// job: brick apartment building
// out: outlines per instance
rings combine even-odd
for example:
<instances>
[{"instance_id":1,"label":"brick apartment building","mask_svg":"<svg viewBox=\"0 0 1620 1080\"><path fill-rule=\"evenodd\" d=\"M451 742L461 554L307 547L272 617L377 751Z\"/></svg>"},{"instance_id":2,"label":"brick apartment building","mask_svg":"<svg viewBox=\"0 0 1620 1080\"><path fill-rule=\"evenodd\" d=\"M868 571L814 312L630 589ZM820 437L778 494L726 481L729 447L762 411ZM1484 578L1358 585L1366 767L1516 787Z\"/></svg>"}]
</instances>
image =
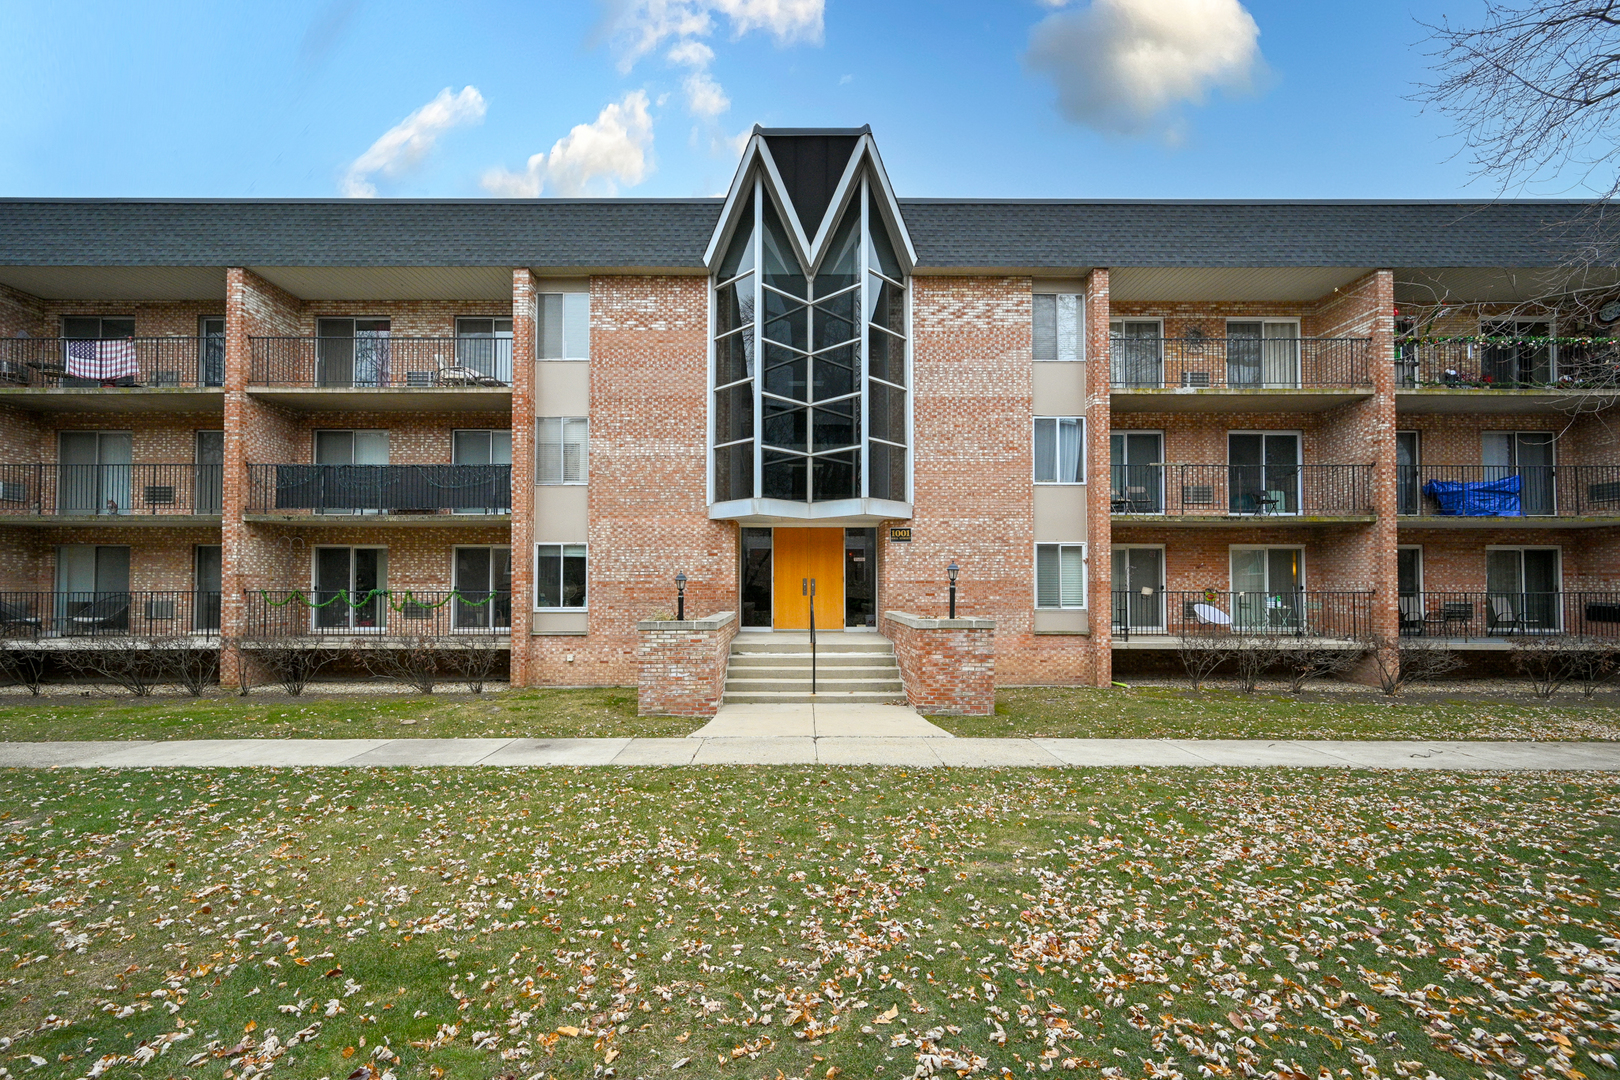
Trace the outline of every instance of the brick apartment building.
<instances>
[{"instance_id":1,"label":"brick apartment building","mask_svg":"<svg viewBox=\"0 0 1620 1080\"><path fill-rule=\"evenodd\" d=\"M1620 456L1614 437L1620 280L1613 268L1561 269L1557 232L1586 209L1576 202L1176 202L896 198L868 130L757 130L723 200L7 200L0 203L0 633L43 649L70 649L90 636L183 634L224 651L226 680L271 636L363 647L414 635L484 635L508 649L514 685L632 685L655 707L712 711L734 643L805 629L814 578L820 642L893 640L910 697L933 708L981 708L992 684L1096 684L1165 660L1191 626L1345 642L1419 634L1488 655L1518 635L1620 632ZM946 620L950 565L958 567L958 620ZM689 622L673 622L679 573Z\"/></svg>"}]
</instances>

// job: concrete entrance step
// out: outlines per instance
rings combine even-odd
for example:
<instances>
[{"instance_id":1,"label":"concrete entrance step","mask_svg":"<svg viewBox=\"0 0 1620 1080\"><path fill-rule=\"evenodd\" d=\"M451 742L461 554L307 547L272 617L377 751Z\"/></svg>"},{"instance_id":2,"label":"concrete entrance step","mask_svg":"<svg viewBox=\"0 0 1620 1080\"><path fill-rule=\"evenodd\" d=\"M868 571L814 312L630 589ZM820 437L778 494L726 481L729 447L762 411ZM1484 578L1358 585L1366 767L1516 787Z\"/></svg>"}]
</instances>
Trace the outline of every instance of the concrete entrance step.
<instances>
[{"instance_id":1,"label":"concrete entrance step","mask_svg":"<svg viewBox=\"0 0 1620 1080\"><path fill-rule=\"evenodd\" d=\"M740 635L733 639L732 655L810 655L811 647L807 638L801 641L782 638L776 635L762 636L758 639ZM893 655L892 643L885 639L862 635L853 640L844 636L831 639L819 638L815 650L818 655Z\"/></svg>"},{"instance_id":2,"label":"concrete entrance step","mask_svg":"<svg viewBox=\"0 0 1620 1080\"><path fill-rule=\"evenodd\" d=\"M896 664L894 656L886 654L824 654L817 657L815 665L818 669L839 672L893 670ZM789 670L809 672L812 666L812 657L808 654L744 654L731 657L730 670Z\"/></svg>"},{"instance_id":3,"label":"concrete entrance step","mask_svg":"<svg viewBox=\"0 0 1620 1080\"><path fill-rule=\"evenodd\" d=\"M804 691L725 691L722 701L724 705L767 704L850 704L903 705L905 701L903 692L897 689L886 691L850 691L809 693L807 685Z\"/></svg>"}]
</instances>

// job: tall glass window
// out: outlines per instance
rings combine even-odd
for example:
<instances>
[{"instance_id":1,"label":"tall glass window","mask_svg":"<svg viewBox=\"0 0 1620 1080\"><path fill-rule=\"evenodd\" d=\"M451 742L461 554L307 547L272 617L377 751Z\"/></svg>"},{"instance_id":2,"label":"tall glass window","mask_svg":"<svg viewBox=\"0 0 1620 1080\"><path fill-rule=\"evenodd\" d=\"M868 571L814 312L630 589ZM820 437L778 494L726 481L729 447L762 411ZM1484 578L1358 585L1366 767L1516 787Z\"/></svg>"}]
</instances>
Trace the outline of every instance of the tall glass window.
<instances>
[{"instance_id":1,"label":"tall glass window","mask_svg":"<svg viewBox=\"0 0 1620 1080\"><path fill-rule=\"evenodd\" d=\"M797 257L775 203L757 178L715 277L714 370L714 501L762 498L808 503L861 498L907 500L907 440L906 287L903 269L866 179L850 201L816 267L807 269Z\"/></svg>"}]
</instances>

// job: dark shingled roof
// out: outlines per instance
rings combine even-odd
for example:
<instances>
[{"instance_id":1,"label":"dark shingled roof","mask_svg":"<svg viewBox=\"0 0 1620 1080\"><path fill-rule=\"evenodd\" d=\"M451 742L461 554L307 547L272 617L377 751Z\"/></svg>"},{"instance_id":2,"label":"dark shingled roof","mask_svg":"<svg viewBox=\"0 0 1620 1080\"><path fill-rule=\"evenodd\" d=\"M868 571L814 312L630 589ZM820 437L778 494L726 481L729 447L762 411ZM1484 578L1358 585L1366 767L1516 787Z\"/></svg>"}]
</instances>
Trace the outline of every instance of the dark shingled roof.
<instances>
[{"instance_id":1,"label":"dark shingled roof","mask_svg":"<svg viewBox=\"0 0 1620 1080\"><path fill-rule=\"evenodd\" d=\"M0 199L0 265L75 266L527 266L563 268L697 269L721 208L721 200L154 200ZM1556 264L1560 228L1591 204L1571 201L1449 202L1124 201L900 200L922 268L1247 267L1530 267Z\"/></svg>"}]
</instances>

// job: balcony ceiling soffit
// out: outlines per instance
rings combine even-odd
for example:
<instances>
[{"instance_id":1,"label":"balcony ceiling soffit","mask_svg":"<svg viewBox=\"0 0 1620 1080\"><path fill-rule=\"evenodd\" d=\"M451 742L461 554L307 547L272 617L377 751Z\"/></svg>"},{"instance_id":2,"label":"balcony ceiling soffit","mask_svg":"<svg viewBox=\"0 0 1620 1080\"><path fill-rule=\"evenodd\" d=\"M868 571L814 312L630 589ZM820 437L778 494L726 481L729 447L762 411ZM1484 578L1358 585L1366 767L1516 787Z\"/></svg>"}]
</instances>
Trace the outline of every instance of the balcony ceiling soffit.
<instances>
[{"instance_id":1,"label":"balcony ceiling soffit","mask_svg":"<svg viewBox=\"0 0 1620 1080\"><path fill-rule=\"evenodd\" d=\"M1318 300L1370 273L1370 268L1328 267L1244 268L1116 267L1109 272L1110 299L1125 302L1257 302L1272 301L1305 302Z\"/></svg>"},{"instance_id":2,"label":"balcony ceiling soffit","mask_svg":"<svg viewBox=\"0 0 1620 1080\"><path fill-rule=\"evenodd\" d=\"M0 283L33 296L48 300L224 301L226 293L226 275L224 267L174 266L0 266Z\"/></svg>"},{"instance_id":3,"label":"balcony ceiling soffit","mask_svg":"<svg viewBox=\"0 0 1620 1080\"><path fill-rule=\"evenodd\" d=\"M1608 268L1402 268L1394 270L1396 302L1409 304L1486 302L1514 303L1538 300L1580 290L1606 290L1620 286L1620 270Z\"/></svg>"},{"instance_id":4,"label":"balcony ceiling soffit","mask_svg":"<svg viewBox=\"0 0 1620 1080\"><path fill-rule=\"evenodd\" d=\"M293 295L306 300L379 301L404 300L485 300L510 302L512 294L512 267L347 267L253 266L253 271Z\"/></svg>"}]
</instances>

